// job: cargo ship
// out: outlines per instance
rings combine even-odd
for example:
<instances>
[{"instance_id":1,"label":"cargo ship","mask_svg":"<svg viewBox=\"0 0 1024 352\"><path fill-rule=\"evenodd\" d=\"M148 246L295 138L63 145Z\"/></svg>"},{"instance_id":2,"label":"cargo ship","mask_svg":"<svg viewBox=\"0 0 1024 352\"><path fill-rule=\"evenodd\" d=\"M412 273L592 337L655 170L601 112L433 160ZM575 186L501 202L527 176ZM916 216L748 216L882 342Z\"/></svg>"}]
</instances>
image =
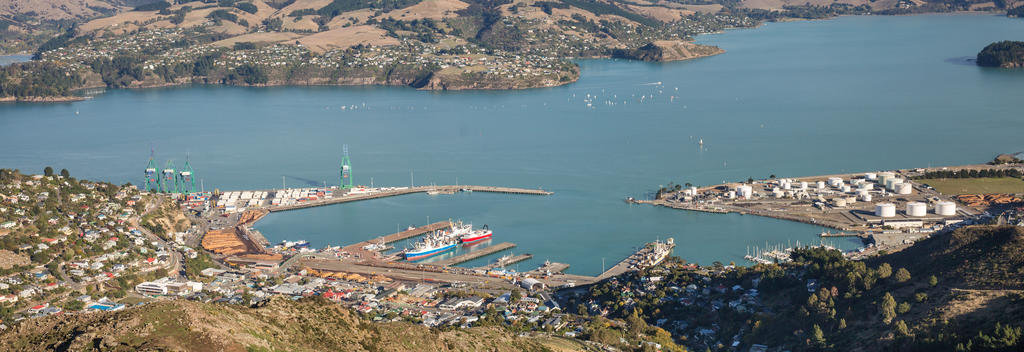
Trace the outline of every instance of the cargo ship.
<instances>
[{"instance_id":1,"label":"cargo ship","mask_svg":"<svg viewBox=\"0 0 1024 352\"><path fill-rule=\"evenodd\" d=\"M448 251L456 247L457 241L454 237L447 236L439 233L435 233L414 244L413 248L406 251L404 254L405 260L416 260L425 258Z\"/></svg>"},{"instance_id":2,"label":"cargo ship","mask_svg":"<svg viewBox=\"0 0 1024 352\"><path fill-rule=\"evenodd\" d=\"M486 224L481 229L477 230L473 230L467 233L463 234L460 238L461 243L465 244L480 241L486 239L491 238L493 233Z\"/></svg>"}]
</instances>

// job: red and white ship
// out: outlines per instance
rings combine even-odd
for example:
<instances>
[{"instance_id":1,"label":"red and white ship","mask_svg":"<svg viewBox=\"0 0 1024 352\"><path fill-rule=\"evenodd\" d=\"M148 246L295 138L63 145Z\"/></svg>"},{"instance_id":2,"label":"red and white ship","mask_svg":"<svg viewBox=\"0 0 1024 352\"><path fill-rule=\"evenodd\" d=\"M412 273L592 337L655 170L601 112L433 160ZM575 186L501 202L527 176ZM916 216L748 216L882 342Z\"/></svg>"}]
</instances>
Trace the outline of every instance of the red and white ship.
<instances>
[{"instance_id":1,"label":"red and white ship","mask_svg":"<svg viewBox=\"0 0 1024 352\"><path fill-rule=\"evenodd\" d=\"M480 241L486 239L491 238L493 233L486 224L480 229L471 231L462 235L460 238L461 243L465 244Z\"/></svg>"}]
</instances>

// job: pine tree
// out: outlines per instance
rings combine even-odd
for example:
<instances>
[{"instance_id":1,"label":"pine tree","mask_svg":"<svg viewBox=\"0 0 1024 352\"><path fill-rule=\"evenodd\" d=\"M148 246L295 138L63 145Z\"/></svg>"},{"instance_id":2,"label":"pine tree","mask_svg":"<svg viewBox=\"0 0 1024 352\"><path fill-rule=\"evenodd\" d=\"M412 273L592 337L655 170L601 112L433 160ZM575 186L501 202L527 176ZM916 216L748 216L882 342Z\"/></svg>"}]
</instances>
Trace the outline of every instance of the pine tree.
<instances>
[{"instance_id":1,"label":"pine tree","mask_svg":"<svg viewBox=\"0 0 1024 352\"><path fill-rule=\"evenodd\" d=\"M886 324L890 324L896 315L895 309L896 307L896 303L892 295L887 292L883 298L881 305L881 309L882 321Z\"/></svg>"},{"instance_id":2,"label":"pine tree","mask_svg":"<svg viewBox=\"0 0 1024 352\"><path fill-rule=\"evenodd\" d=\"M911 278L911 274L905 268L901 268L896 271L895 275L895 279L899 282L905 282L910 280Z\"/></svg>"},{"instance_id":3,"label":"pine tree","mask_svg":"<svg viewBox=\"0 0 1024 352\"><path fill-rule=\"evenodd\" d=\"M898 337L899 336L909 336L910 334L907 326L903 320L898 320L895 325L895 331Z\"/></svg>"},{"instance_id":4,"label":"pine tree","mask_svg":"<svg viewBox=\"0 0 1024 352\"><path fill-rule=\"evenodd\" d=\"M812 336L811 340L814 345L820 347L824 347L826 343L825 336L824 338L824 333L818 324L814 324L812 328Z\"/></svg>"},{"instance_id":5,"label":"pine tree","mask_svg":"<svg viewBox=\"0 0 1024 352\"><path fill-rule=\"evenodd\" d=\"M887 263L883 263L881 264L880 264L877 271L880 278L887 278L892 275L892 270L891 266Z\"/></svg>"}]
</instances>

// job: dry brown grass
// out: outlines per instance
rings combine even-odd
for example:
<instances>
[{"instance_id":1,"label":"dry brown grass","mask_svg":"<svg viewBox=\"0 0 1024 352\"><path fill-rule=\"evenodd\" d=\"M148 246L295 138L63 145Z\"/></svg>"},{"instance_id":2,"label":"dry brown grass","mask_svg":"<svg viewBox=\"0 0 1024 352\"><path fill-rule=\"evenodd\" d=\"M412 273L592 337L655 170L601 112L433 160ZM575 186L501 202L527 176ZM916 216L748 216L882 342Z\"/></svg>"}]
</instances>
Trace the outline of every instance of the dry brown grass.
<instances>
[{"instance_id":1,"label":"dry brown grass","mask_svg":"<svg viewBox=\"0 0 1024 352\"><path fill-rule=\"evenodd\" d=\"M319 29L319 25L314 22L313 19L314 16L303 16L300 21L299 17L283 17L283 28L293 30L304 30L315 31Z\"/></svg>"},{"instance_id":2,"label":"dry brown grass","mask_svg":"<svg viewBox=\"0 0 1024 352\"><path fill-rule=\"evenodd\" d=\"M332 29L328 31L313 34L299 39L299 42L313 52L321 53L329 50L346 48L360 44L368 44L378 46L398 45L398 39L386 36L386 31L376 27L365 25L353 26L345 28Z\"/></svg>"},{"instance_id":3,"label":"dry brown grass","mask_svg":"<svg viewBox=\"0 0 1024 352\"><path fill-rule=\"evenodd\" d=\"M102 18L90 21L80 26L80 29L84 32L89 32L97 30L110 29L115 30L127 23L141 23L158 17L155 11L139 12L141 11L131 11L118 14L110 17Z\"/></svg>"},{"instance_id":4,"label":"dry brown grass","mask_svg":"<svg viewBox=\"0 0 1024 352\"><path fill-rule=\"evenodd\" d=\"M27 265L31 262L29 257L25 255L12 252L8 250L0 250L0 269L8 269L12 267L17 266Z\"/></svg>"},{"instance_id":5,"label":"dry brown grass","mask_svg":"<svg viewBox=\"0 0 1024 352\"><path fill-rule=\"evenodd\" d=\"M781 10L785 6L795 6L808 4L822 6L828 6L834 3L844 3L856 6L864 4L869 4L875 9L892 7L896 0L879 0L873 3L868 0L845 0L838 2L831 0L743 0L740 7L749 8L765 9L774 10Z\"/></svg>"},{"instance_id":6,"label":"dry brown grass","mask_svg":"<svg viewBox=\"0 0 1024 352\"><path fill-rule=\"evenodd\" d=\"M394 19L408 20L429 18L434 19L440 19L454 17L458 15L454 12L468 7L470 5L458 0L425 0L417 4L403 9L401 9L389 12L385 15Z\"/></svg>"},{"instance_id":7,"label":"dry brown grass","mask_svg":"<svg viewBox=\"0 0 1024 352\"><path fill-rule=\"evenodd\" d=\"M111 9L115 7L107 3L96 0L0 0L0 14L12 15L29 12L35 12L43 18L50 19L64 19L87 18L102 15L88 7L94 7Z\"/></svg>"},{"instance_id":8,"label":"dry brown grass","mask_svg":"<svg viewBox=\"0 0 1024 352\"><path fill-rule=\"evenodd\" d=\"M303 37L302 34L287 32L260 32L258 33L251 33L240 35L212 43L213 45L225 47L231 47L236 43L241 42L264 43L273 43L288 42Z\"/></svg>"},{"instance_id":9,"label":"dry brown grass","mask_svg":"<svg viewBox=\"0 0 1024 352\"><path fill-rule=\"evenodd\" d=\"M694 14L694 11L655 6L640 6L626 5L625 7L630 11L665 22L677 21L686 16Z\"/></svg>"},{"instance_id":10,"label":"dry brown grass","mask_svg":"<svg viewBox=\"0 0 1024 352\"><path fill-rule=\"evenodd\" d=\"M279 11L279 15L286 16L292 12L297 10L313 8L311 9L319 9L329 4L334 0L298 0L293 3L283 8Z\"/></svg>"}]
</instances>

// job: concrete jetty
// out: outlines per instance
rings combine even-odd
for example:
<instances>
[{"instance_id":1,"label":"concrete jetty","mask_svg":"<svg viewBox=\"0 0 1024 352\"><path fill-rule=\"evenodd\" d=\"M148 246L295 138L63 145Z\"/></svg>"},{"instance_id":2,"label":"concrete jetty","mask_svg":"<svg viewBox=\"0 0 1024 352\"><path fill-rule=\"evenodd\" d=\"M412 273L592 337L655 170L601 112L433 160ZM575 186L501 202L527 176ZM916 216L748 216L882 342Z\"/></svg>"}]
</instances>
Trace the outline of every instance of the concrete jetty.
<instances>
[{"instance_id":1,"label":"concrete jetty","mask_svg":"<svg viewBox=\"0 0 1024 352\"><path fill-rule=\"evenodd\" d=\"M551 262L545 262L545 264L541 266L536 269L529 271L525 273L531 276L540 276L563 272L568 269L570 265L565 263Z\"/></svg>"},{"instance_id":2,"label":"concrete jetty","mask_svg":"<svg viewBox=\"0 0 1024 352\"><path fill-rule=\"evenodd\" d=\"M479 267L474 269L490 270L514 264L523 261L533 258L532 254L519 254L521 255L516 255L510 258L499 258L496 262L492 263Z\"/></svg>"},{"instance_id":3,"label":"concrete jetty","mask_svg":"<svg viewBox=\"0 0 1024 352\"><path fill-rule=\"evenodd\" d=\"M499 244L494 245L478 250L450 258L430 263L431 265L444 266L450 266L468 261L504 250L516 247L516 244L509 242L504 242Z\"/></svg>"},{"instance_id":4,"label":"concrete jetty","mask_svg":"<svg viewBox=\"0 0 1024 352\"><path fill-rule=\"evenodd\" d=\"M629 271L642 270L657 264L670 254L675 245L673 239L669 238L666 242L659 241L648 243L637 251L597 277L598 280L603 280L615 276L617 276Z\"/></svg>"},{"instance_id":5,"label":"concrete jetty","mask_svg":"<svg viewBox=\"0 0 1024 352\"><path fill-rule=\"evenodd\" d=\"M348 194L324 199L308 201L293 204L283 205L271 205L265 209L273 212L293 210L326 205L336 204L417 193L426 193L451 194L462 191L483 192L511 194L536 195L550 195L554 193L540 189L533 189L505 187L466 185L445 185L443 186L423 186L396 188L369 193L355 194Z\"/></svg>"},{"instance_id":6,"label":"concrete jetty","mask_svg":"<svg viewBox=\"0 0 1024 352\"><path fill-rule=\"evenodd\" d=\"M387 244L422 235L426 233L438 230L450 228L452 225L452 221L446 220L427 225L413 228L383 236L346 246L346 250L351 249L361 249L366 246L372 244L378 244L382 243Z\"/></svg>"}]
</instances>

